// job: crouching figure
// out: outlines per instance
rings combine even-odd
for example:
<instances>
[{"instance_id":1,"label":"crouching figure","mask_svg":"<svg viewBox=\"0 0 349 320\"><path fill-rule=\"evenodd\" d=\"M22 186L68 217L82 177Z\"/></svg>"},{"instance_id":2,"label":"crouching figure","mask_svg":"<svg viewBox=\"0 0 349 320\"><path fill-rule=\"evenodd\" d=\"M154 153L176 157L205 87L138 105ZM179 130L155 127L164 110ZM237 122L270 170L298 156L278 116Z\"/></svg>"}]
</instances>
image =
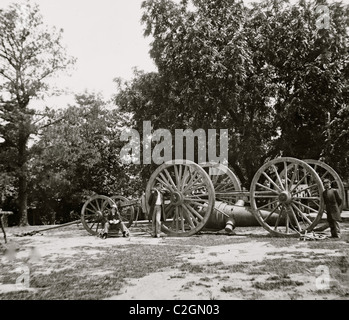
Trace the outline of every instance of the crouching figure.
<instances>
[{"instance_id":1,"label":"crouching figure","mask_svg":"<svg viewBox=\"0 0 349 320\"><path fill-rule=\"evenodd\" d=\"M108 237L110 229L115 230L121 230L123 237L129 237L129 231L127 227L125 225L121 218L120 213L116 205L115 206L114 205L110 211L109 209L107 214L103 216L103 223L104 225L102 231L100 232L100 236L102 239L106 239Z\"/></svg>"}]
</instances>

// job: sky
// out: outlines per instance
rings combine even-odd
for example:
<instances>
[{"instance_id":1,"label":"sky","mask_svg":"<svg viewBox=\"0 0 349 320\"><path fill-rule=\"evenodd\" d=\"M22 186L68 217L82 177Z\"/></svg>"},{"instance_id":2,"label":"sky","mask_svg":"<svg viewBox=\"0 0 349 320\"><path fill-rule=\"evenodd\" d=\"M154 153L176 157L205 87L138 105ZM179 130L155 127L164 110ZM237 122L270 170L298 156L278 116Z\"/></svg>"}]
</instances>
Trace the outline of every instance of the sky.
<instances>
[{"instance_id":1,"label":"sky","mask_svg":"<svg viewBox=\"0 0 349 320\"><path fill-rule=\"evenodd\" d=\"M136 67L147 72L156 71L156 67L149 55L151 38L144 38L143 33L144 26L140 23L142 13L141 8L142 0L34 0L33 3L37 3L44 18L45 24L63 29L63 44L67 46L67 53L77 59L74 69L70 71L70 76L61 74L57 79L53 80L58 87L71 93L60 98L54 97L49 100L58 107L66 101L72 99L72 93L78 93L87 90L91 92L100 93L107 99L116 92L113 78L120 77L128 81L132 78L133 68ZM11 2L24 2L24 0L0 0L0 8L6 8Z\"/></svg>"},{"instance_id":2,"label":"sky","mask_svg":"<svg viewBox=\"0 0 349 320\"><path fill-rule=\"evenodd\" d=\"M62 107L69 102L73 102L74 93L80 93L86 90L90 92L101 93L107 101L116 91L116 87L112 80L118 76L128 81L132 78L134 66L146 72L156 71L156 67L149 55L151 38L144 38L143 33L144 26L140 23L142 13L141 6L142 0L31 0L31 2L37 3L47 25L64 29L63 42L66 46L69 54L77 59L74 69L70 72L70 76L62 75L52 81L58 88L63 89L69 93L56 97L51 98L42 103L44 107L47 103L51 107ZM0 8L4 8L13 2L22 2L26 0L0 0ZM245 0L246 4L251 0Z\"/></svg>"}]
</instances>

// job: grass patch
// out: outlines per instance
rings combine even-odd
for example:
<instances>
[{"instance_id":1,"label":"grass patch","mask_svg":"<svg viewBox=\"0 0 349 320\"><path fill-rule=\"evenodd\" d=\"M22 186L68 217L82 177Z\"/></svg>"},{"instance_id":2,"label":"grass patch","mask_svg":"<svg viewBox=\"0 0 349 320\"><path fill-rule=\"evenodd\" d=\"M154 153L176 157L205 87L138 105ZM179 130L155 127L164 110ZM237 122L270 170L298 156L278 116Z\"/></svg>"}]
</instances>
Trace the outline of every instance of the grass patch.
<instances>
[{"instance_id":1,"label":"grass patch","mask_svg":"<svg viewBox=\"0 0 349 320\"><path fill-rule=\"evenodd\" d=\"M176 248L163 246L158 246L154 247L138 245L128 245L123 247L124 251L111 248L101 248L99 252L93 258L84 252L65 258L60 258L53 261L47 260L44 266L31 267L30 272L30 288L38 289L33 292L12 292L0 294L0 299L53 300L81 300L102 299L118 293L124 285L127 278L140 278L150 273L159 271L163 268L172 266L179 262L177 257L187 251L187 248L179 247ZM16 279L21 273L6 274L2 276L2 283L15 283ZM104 273L97 275L101 271L109 271L108 275ZM48 269L53 271L45 274Z\"/></svg>"},{"instance_id":2,"label":"grass patch","mask_svg":"<svg viewBox=\"0 0 349 320\"><path fill-rule=\"evenodd\" d=\"M183 291L184 290L187 290L194 286L195 284L196 286L196 282L195 281L191 281L186 284L182 286Z\"/></svg>"},{"instance_id":3,"label":"grass patch","mask_svg":"<svg viewBox=\"0 0 349 320\"><path fill-rule=\"evenodd\" d=\"M212 280L208 277L203 277L198 280L203 281L209 282Z\"/></svg>"},{"instance_id":4,"label":"grass patch","mask_svg":"<svg viewBox=\"0 0 349 320\"><path fill-rule=\"evenodd\" d=\"M293 286L300 286L304 284L304 283L300 281L296 281L289 279L280 279L280 280L265 282L256 282L252 283L252 287L263 290L271 290L280 289L284 287Z\"/></svg>"},{"instance_id":5,"label":"grass patch","mask_svg":"<svg viewBox=\"0 0 349 320\"><path fill-rule=\"evenodd\" d=\"M198 265L187 263L183 263L179 268L179 270L183 272L194 273L200 273L204 272L204 266Z\"/></svg>"},{"instance_id":6,"label":"grass patch","mask_svg":"<svg viewBox=\"0 0 349 320\"><path fill-rule=\"evenodd\" d=\"M240 291L244 290L240 287L228 286L224 286L219 290L226 293L229 293L237 291Z\"/></svg>"}]
</instances>

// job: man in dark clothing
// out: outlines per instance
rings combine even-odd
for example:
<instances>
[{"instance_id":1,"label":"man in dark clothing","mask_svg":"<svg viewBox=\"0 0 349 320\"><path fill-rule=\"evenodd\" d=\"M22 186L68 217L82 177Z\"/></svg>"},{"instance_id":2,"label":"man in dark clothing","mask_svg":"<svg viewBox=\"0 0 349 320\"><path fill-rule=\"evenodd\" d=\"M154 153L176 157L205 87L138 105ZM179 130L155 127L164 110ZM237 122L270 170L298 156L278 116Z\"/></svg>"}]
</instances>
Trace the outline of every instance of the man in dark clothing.
<instances>
[{"instance_id":1,"label":"man in dark clothing","mask_svg":"<svg viewBox=\"0 0 349 320\"><path fill-rule=\"evenodd\" d=\"M161 184L159 183L154 186L156 187L151 189L151 193L149 199L148 198L148 203L150 207L149 214L149 218L153 219L152 220L152 223L153 237L159 238L160 237L161 225L161 216L162 212L164 215L164 204L162 191Z\"/></svg>"},{"instance_id":2,"label":"man in dark clothing","mask_svg":"<svg viewBox=\"0 0 349 320\"><path fill-rule=\"evenodd\" d=\"M109 230L112 225L121 230L124 238L129 236L129 232L122 220L118 209L117 206L113 206L111 210L108 210L108 214L104 217L104 226L103 230L101 234L102 239L106 239L108 236Z\"/></svg>"},{"instance_id":3,"label":"man in dark clothing","mask_svg":"<svg viewBox=\"0 0 349 320\"><path fill-rule=\"evenodd\" d=\"M331 182L329 179L325 179L323 182L325 189L323 193L323 197L325 205L327 215L327 219L329 226L331 230L331 238L340 238L340 227L339 223L341 220L341 212L340 207L342 203L342 200L337 189L331 189Z\"/></svg>"}]
</instances>

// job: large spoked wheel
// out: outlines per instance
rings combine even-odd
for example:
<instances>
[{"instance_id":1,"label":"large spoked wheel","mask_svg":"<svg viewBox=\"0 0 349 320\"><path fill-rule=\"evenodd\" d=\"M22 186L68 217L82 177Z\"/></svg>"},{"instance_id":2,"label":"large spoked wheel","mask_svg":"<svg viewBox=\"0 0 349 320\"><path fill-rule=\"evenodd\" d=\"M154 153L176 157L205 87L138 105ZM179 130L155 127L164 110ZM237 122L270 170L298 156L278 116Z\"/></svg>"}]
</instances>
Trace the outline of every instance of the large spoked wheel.
<instances>
[{"instance_id":1,"label":"large spoked wheel","mask_svg":"<svg viewBox=\"0 0 349 320\"><path fill-rule=\"evenodd\" d=\"M265 164L258 170L253 179L251 185L250 198L251 202L252 212L261 225L272 234L276 236L293 237L313 229L322 217L324 206L322 198L323 187L321 179L312 167L303 161L293 158L286 157L273 160Z\"/></svg>"},{"instance_id":2,"label":"large spoked wheel","mask_svg":"<svg viewBox=\"0 0 349 320\"><path fill-rule=\"evenodd\" d=\"M134 206L131 204L129 204L129 200L125 197L120 195L115 195L110 198L114 201L118 208L121 218L121 219L125 224L127 228L130 228L134 220L135 212Z\"/></svg>"},{"instance_id":3,"label":"large spoked wheel","mask_svg":"<svg viewBox=\"0 0 349 320\"><path fill-rule=\"evenodd\" d=\"M340 177L336 171L331 167L327 164L323 162L318 160L306 159L307 160L302 160L304 161L308 164L317 172L320 177L322 181L327 178L331 181L332 188L336 188L341 196L342 200L342 204L340 208L340 211L342 211L345 204L344 202L346 198L345 195L345 190L344 185Z\"/></svg>"},{"instance_id":4,"label":"large spoked wheel","mask_svg":"<svg viewBox=\"0 0 349 320\"><path fill-rule=\"evenodd\" d=\"M171 236L177 236L179 237L190 236L200 231L205 225L214 207L215 195L213 184L205 170L195 163L188 160L171 160L158 167L151 176L146 188L146 202L149 210L148 200L151 193L151 189L159 182L165 191L164 196L164 207L166 220L162 224L162 231Z\"/></svg>"},{"instance_id":5,"label":"large spoked wheel","mask_svg":"<svg viewBox=\"0 0 349 320\"><path fill-rule=\"evenodd\" d=\"M104 228L103 223L104 218L116 204L112 199L106 196L100 195L95 195L86 201L82 208L81 215L81 220L84 227L90 234L94 235L98 235L100 231Z\"/></svg>"},{"instance_id":6,"label":"large spoked wheel","mask_svg":"<svg viewBox=\"0 0 349 320\"><path fill-rule=\"evenodd\" d=\"M231 169L224 165L220 163L213 163L208 162L199 165L207 172L213 184L215 192L216 200L221 201L228 204L234 205L240 197L237 192L241 192L241 182Z\"/></svg>"}]
</instances>

